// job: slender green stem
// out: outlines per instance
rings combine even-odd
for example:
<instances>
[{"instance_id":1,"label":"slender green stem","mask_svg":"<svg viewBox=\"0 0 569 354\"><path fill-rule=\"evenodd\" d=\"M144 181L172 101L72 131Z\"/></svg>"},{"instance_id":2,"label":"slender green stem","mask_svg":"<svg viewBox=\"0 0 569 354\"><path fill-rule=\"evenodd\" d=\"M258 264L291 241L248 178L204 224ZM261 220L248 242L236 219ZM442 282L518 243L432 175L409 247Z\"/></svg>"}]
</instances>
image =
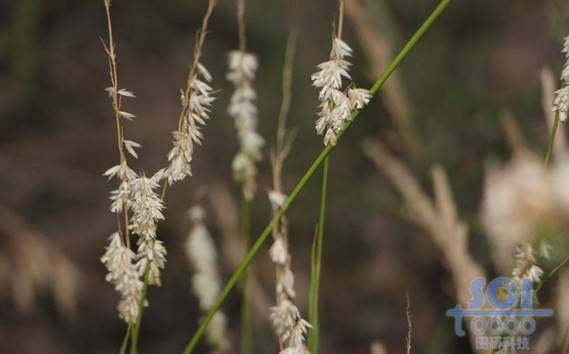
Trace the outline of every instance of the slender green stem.
<instances>
[{"instance_id":1,"label":"slender green stem","mask_svg":"<svg viewBox=\"0 0 569 354\"><path fill-rule=\"evenodd\" d=\"M131 325L128 325L125 334L124 339L123 339L119 353L120 354L125 354L127 349L128 343L130 337L131 331Z\"/></svg>"},{"instance_id":2,"label":"slender green stem","mask_svg":"<svg viewBox=\"0 0 569 354\"><path fill-rule=\"evenodd\" d=\"M312 328L309 334L309 346L311 354L317 354L318 350L319 330L319 298L320 280L323 244L327 198L328 175L329 167L329 156L324 161L322 177L321 198L319 220L316 239L314 244L312 258L312 266L310 290L309 321L312 326Z\"/></svg>"},{"instance_id":3,"label":"slender green stem","mask_svg":"<svg viewBox=\"0 0 569 354\"><path fill-rule=\"evenodd\" d=\"M242 295L241 314L241 354L251 354L253 342L252 339L252 324L250 310L250 306L249 287L247 279L247 272L245 272L242 277L241 282ZM244 249L245 250L249 249L250 237L250 203L243 195L241 207L241 234L243 239Z\"/></svg>"},{"instance_id":4,"label":"slender green stem","mask_svg":"<svg viewBox=\"0 0 569 354\"><path fill-rule=\"evenodd\" d=\"M540 291L547 282L556 275L559 271L569 260L569 255L562 260L560 264L559 264L550 272L545 276L543 280L536 289L536 293Z\"/></svg>"},{"instance_id":5,"label":"slender green stem","mask_svg":"<svg viewBox=\"0 0 569 354\"><path fill-rule=\"evenodd\" d=\"M215 314L221 307L241 276L257 254L264 243L271 234L273 228L277 221L285 214L316 171L330 153L334 146L329 145L324 148L316 158L289 195L283 206L274 216L259 237L254 243L220 293L216 301L206 316L202 321L191 339L188 343L183 353L188 354L192 353L203 336L205 331ZM369 91L374 96L422 37L449 5L452 0L442 0L427 19L419 28L399 53L393 61L375 83ZM355 111L352 116L352 121L348 122L338 137L338 141L351 124L354 119L358 116L359 111Z\"/></svg>"},{"instance_id":6,"label":"slender green stem","mask_svg":"<svg viewBox=\"0 0 569 354\"><path fill-rule=\"evenodd\" d=\"M139 304L139 312L137 320L133 327L131 331L131 349L130 354L138 354L138 342L139 334L143 318L144 311L148 290L149 285L148 284L148 275L150 267L149 264L147 264L144 275L144 281L143 292Z\"/></svg>"},{"instance_id":7,"label":"slender green stem","mask_svg":"<svg viewBox=\"0 0 569 354\"><path fill-rule=\"evenodd\" d=\"M554 147L556 138L556 135L560 121L558 112L555 116L548 143L545 157L544 162L544 166L547 168L551 160Z\"/></svg>"}]
</instances>

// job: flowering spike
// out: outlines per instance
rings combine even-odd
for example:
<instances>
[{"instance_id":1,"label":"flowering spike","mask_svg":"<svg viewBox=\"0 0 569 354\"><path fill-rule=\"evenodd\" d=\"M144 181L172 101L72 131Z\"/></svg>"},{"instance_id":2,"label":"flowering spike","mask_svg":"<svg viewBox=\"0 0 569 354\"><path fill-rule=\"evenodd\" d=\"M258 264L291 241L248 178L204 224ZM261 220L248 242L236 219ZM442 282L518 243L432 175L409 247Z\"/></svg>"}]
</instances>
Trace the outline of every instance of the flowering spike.
<instances>
[{"instance_id":1,"label":"flowering spike","mask_svg":"<svg viewBox=\"0 0 569 354\"><path fill-rule=\"evenodd\" d=\"M317 134L321 135L324 134L324 145L335 145L337 140L337 136L347 122L351 120L352 111L362 109L369 101L371 97L368 90L355 88L350 88L346 92L342 90L344 78L350 82L351 78L349 72L350 62L345 59L352 55L352 50L346 42L342 41L339 37L335 37L332 43L332 47L329 60L317 65L317 71L311 77L314 86L320 89L319 93L320 109L315 126Z\"/></svg>"},{"instance_id":2,"label":"flowering spike","mask_svg":"<svg viewBox=\"0 0 569 354\"><path fill-rule=\"evenodd\" d=\"M254 102L256 98L256 93L252 86L252 80L254 79L258 64L256 57L252 54L239 51L233 51L229 53L229 72L226 78L235 85L235 90L232 96L228 110L229 115L235 119L235 125L240 145L240 151L234 158L232 166L235 180L242 184L243 192L246 199L250 201L253 197L256 189L256 180L257 169L255 163L262 159L262 154L261 150L265 142L256 130L257 126L257 109Z\"/></svg>"}]
</instances>

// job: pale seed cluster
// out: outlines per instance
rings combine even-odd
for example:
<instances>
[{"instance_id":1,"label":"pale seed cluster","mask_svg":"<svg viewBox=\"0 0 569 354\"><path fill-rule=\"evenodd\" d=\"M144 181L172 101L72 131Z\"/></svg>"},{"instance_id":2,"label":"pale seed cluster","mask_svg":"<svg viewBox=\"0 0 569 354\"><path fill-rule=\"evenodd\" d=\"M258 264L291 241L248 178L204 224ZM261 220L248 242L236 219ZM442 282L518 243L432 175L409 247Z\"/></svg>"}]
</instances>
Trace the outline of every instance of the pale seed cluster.
<instances>
[{"instance_id":1,"label":"pale seed cluster","mask_svg":"<svg viewBox=\"0 0 569 354\"><path fill-rule=\"evenodd\" d=\"M564 45L562 51L565 54L566 60L562 74L561 81L562 79L562 87L557 91L555 93L554 110L559 114L559 118L562 122L566 122L569 112L569 36L564 38Z\"/></svg>"},{"instance_id":2,"label":"pale seed cluster","mask_svg":"<svg viewBox=\"0 0 569 354\"><path fill-rule=\"evenodd\" d=\"M182 113L182 120L179 129L173 133L173 146L168 155L169 166L166 171L166 175L170 184L176 181L181 181L187 176L192 176L191 163L193 156L194 144L201 145L203 138L200 128L206 125L206 121L209 117L211 105L215 99L212 95L213 90L208 83L212 80L212 76L202 64L198 63L194 74L190 80L191 82L186 92L181 91Z\"/></svg>"},{"instance_id":3,"label":"pale seed cluster","mask_svg":"<svg viewBox=\"0 0 569 354\"><path fill-rule=\"evenodd\" d=\"M294 275L291 269L291 257L288 247L288 234L286 218L281 217L273 229L273 243L270 249L270 257L276 268L276 306L270 308L270 317L276 334L279 339L281 349L280 354L304 354L309 352L305 344L305 336L311 325L301 317L300 312L294 302L294 298L296 295L294 288ZM269 196L273 209L274 213L278 212L286 199L286 196L279 192L271 191Z\"/></svg>"},{"instance_id":4,"label":"pale seed cluster","mask_svg":"<svg viewBox=\"0 0 569 354\"><path fill-rule=\"evenodd\" d=\"M139 273L134 264L136 256L134 252L123 244L120 234L118 232L111 235L109 244L106 249L106 251L101 260L106 266L108 271L106 280L113 284L115 288L121 295L121 299L118 305L119 316L127 323L135 323L139 313L139 305L143 288L143 283L140 279Z\"/></svg>"},{"instance_id":5,"label":"pale seed cluster","mask_svg":"<svg viewBox=\"0 0 569 354\"><path fill-rule=\"evenodd\" d=\"M345 124L352 119L352 112L363 108L369 101L371 97L368 90L357 88L353 86L343 90L343 80L352 81L349 72L350 62L346 59L352 55L352 49L343 41L339 37L335 37L332 43L332 47L329 60L318 65L317 70L311 77L314 86L320 89L319 95L320 109L316 123L316 130L319 135L324 135L324 145L335 145L337 141L338 135L343 129Z\"/></svg>"},{"instance_id":6,"label":"pale seed cluster","mask_svg":"<svg viewBox=\"0 0 569 354\"><path fill-rule=\"evenodd\" d=\"M512 273L513 278L517 280L528 279L534 284L540 283L543 275L543 271L537 264L537 259L535 255L534 250L531 244L524 242L517 247L515 257L515 266Z\"/></svg>"},{"instance_id":7,"label":"pale seed cluster","mask_svg":"<svg viewBox=\"0 0 569 354\"><path fill-rule=\"evenodd\" d=\"M258 122L257 115L257 108L255 105L256 93L252 86L252 82L254 78L258 65L257 59L253 54L240 51L233 51L229 53L229 71L226 78L235 86L235 90L232 96L228 110L229 115L235 119L235 125L240 145L240 150L233 160L232 166L235 180L242 185L243 193L244 197L248 200L252 200L256 190L256 180L257 170L256 163L262 159L262 154L261 150L265 143L263 139L256 130Z\"/></svg>"},{"instance_id":8,"label":"pale seed cluster","mask_svg":"<svg viewBox=\"0 0 569 354\"><path fill-rule=\"evenodd\" d=\"M112 283L121 296L118 306L119 317L129 324L135 323L138 317L144 284L141 277L145 274L141 267L147 268L145 260L148 249L152 249L154 256L158 263L152 262L155 266L155 274L158 267L163 265L166 251L160 243L156 246L149 247L149 242L144 242L142 237L138 239L139 245L146 244L138 249L138 253L134 253L130 248L125 245L120 232L116 232L110 238L110 242L101 260L105 265L108 272L106 280ZM111 81L114 86L104 89L108 92L117 121L120 127L118 131L120 162L106 171L104 175L111 179L119 179L119 187L110 193L111 205L111 212L118 214L127 213L131 210L138 210L139 213L143 213L143 207L140 203L140 192L136 193L137 199L133 191L139 183L141 177L129 167L125 151L135 158L139 157L134 149L142 146L134 141L124 139L124 135L120 119L131 120L135 118L134 114L122 110L121 101L123 97L134 98L134 93L125 89L118 89L117 78L113 69L115 65L116 56L112 42L106 49L111 67ZM145 220L139 219L138 230L133 230L137 235L142 236L142 224ZM129 230L135 228L134 224L126 225ZM161 218L161 208L161 203L157 211ZM155 214L151 209L148 213ZM155 240L155 231L152 235ZM147 226L152 226L147 222Z\"/></svg>"},{"instance_id":9,"label":"pale seed cluster","mask_svg":"<svg viewBox=\"0 0 569 354\"><path fill-rule=\"evenodd\" d=\"M189 212L193 225L188 237L185 248L187 257L195 269L195 272L192 278L192 288L199 301L199 305L202 311L206 312L213 306L221 288L221 281L218 269L218 258L215 246L207 228L204 222L205 216L205 211L200 207L194 207ZM212 345L214 349L213 353L220 354L228 352L230 348L226 331L227 321L224 313L220 311L216 313L207 329L207 333L208 342Z\"/></svg>"},{"instance_id":10,"label":"pale seed cluster","mask_svg":"<svg viewBox=\"0 0 569 354\"><path fill-rule=\"evenodd\" d=\"M164 217L163 213L164 207L163 198L158 191L162 182L171 184L191 175L191 163L195 143L201 144L203 138L200 128L204 126L208 117L213 99L212 94L213 90L208 84L213 78L205 67L199 63L199 59L207 30L208 20L216 1L210 1L202 25L186 87L181 96L182 106L178 127L174 134L173 147L168 155L168 167L160 170L150 177L135 172L128 166L127 153L137 158L136 148L141 148L140 144L124 138L122 119L131 120L135 118L134 114L121 110L121 100L126 97L134 99L135 94L125 89L119 89L117 75L116 56L111 27L110 12L110 1L104 1L109 25L109 41L105 48L109 58L110 75L112 87L106 89L110 96L115 114L120 162L103 173L111 179L115 178L119 180L119 187L111 192L111 212L124 215L124 230L113 234L106 252L102 259L108 270L107 280L113 283L121 295L119 306L119 316L129 323L135 323L140 310L138 307L142 301L142 290L145 280L148 285L161 285L161 271L166 265L166 250L162 241L158 240L156 235L157 225ZM130 247L130 234L136 235L136 253Z\"/></svg>"},{"instance_id":11,"label":"pale seed cluster","mask_svg":"<svg viewBox=\"0 0 569 354\"><path fill-rule=\"evenodd\" d=\"M166 260L166 250L162 242L156 238L157 223L165 218L162 213L164 207L163 203L156 191L159 186L159 182L162 178L162 173L159 172L152 177L141 176L135 179L131 183L130 200L129 205L131 214L129 228L132 232L138 236L137 243L137 261L136 266L139 272L143 276L147 273L148 285L161 285L160 274L160 270L164 268Z\"/></svg>"}]
</instances>

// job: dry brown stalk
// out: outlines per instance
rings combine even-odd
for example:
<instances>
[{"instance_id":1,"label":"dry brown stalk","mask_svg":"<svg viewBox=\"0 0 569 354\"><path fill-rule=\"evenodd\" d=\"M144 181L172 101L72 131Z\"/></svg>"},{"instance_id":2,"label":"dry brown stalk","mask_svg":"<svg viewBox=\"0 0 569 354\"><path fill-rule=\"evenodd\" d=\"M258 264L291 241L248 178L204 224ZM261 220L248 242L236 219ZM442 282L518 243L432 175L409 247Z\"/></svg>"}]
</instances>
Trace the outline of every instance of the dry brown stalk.
<instances>
[{"instance_id":1,"label":"dry brown stalk","mask_svg":"<svg viewBox=\"0 0 569 354\"><path fill-rule=\"evenodd\" d=\"M20 215L6 207L0 206L0 232L2 236L3 252L0 252L0 294L8 295L10 292L17 309L23 312L30 312L34 307L35 299L37 295L45 291L50 291L60 314L67 318L71 318L75 315L77 307L77 295L80 285L80 280L79 270L63 252L47 240L45 236L37 231Z\"/></svg>"},{"instance_id":2,"label":"dry brown stalk","mask_svg":"<svg viewBox=\"0 0 569 354\"><path fill-rule=\"evenodd\" d=\"M484 276L485 272L481 267L472 257L468 250L468 227L458 219L456 206L453 200L451 191L446 174L440 166L433 166L432 171L432 176L434 187L434 198L430 198L421 188L417 180L401 161L389 153L385 147L378 141L368 141L363 146L363 150L376 165L392 182L401 194L414 222L427 231L444 256L445 262L453 278L458 303L465 307L470 299L470 282L477 277ZM475 348L473 339L470 344Z\"/></svg>"}]
</instances>

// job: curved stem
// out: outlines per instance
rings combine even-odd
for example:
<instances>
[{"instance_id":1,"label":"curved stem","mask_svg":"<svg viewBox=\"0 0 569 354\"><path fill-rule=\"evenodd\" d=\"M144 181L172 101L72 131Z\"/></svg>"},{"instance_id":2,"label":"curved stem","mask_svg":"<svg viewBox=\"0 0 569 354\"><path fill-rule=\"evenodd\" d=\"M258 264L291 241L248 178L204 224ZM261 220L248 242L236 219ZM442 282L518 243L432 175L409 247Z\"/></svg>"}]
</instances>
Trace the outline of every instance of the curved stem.
<instances>
[{"instance_id":1,"label":"curved stem","mask_svg":"<svg viewBox=\"0 0 569 354\"><path fill-rule=\"evenodd\" d=\"M327 197L328 174L329 166L329 157L325 157L323 169L321 192L321 199L319 219L317 234L313 249L311 273L310 295L309 314L309 321L312 326L309 336L309 346L311 354L317 354L318 350L319 328L319 299L320 279L324 232Z\"/></svg>"},{"instance_id":2,"label":"curved stem","mask_svg":"<svg viewBox=\"0 0 569 354\"><path fill-rule=\"evenodd\" d=\"M241 276L257 254L264 243L270 235L275 224L288 210L315 172L332 150L334 146L328 145L319 154L294 188L285 202L283 206L275 215L259 237L254 243L220 293L216 301L206 316L202 321L191 339L186 346L183 353L188 354L192 353L203 336L207 327L216 313L221 307ZM401 63L425 33L441 15L451 2L451 0L442 0L427 19L419 28L375 83L370 90L371 95L375 95ZM356 110L352 115L352 121L348 122L338 136L338 141L360 112Z\"/></svg>"},{"instance_id":3,"label":"curved stem","mask_svg":"<svg viewBox=\"0 0 569 354\"><path fill-rule=\"evenodd\" d=\"M252 354L252 326L250 308L249 288L247 278L247 272L242 276L241 283L242 294L241 315L241 354ZM250 203L243 195L241 209L241 234L244 246L244 250L248 249L250 241Z\"/></svg>"},{"instance_id":4,"label":"curved stem","mask_svg":"<svg viewBox=\"0 0 569 354\"><path fill-rule=\"evenodd\" d=\"M547 168L551 160L554 146L555 145L556 135L560 121L558 112L555 117L551 131L544 161L544 167Z\"/></svg>"},{"instance_id":5,"label":"curved stem","mask_svg":"<svg viewBox=\"0 0 569 354\"><path fill-rule=\"evenodd\" d=\"M556 275L559 271L569 260L569 256L566 256L562 261L562 262L555 267L552 271L547 274L539 285L536 289L536 293L540 291L547 282Z\"/></svg>"}]
</instances>

